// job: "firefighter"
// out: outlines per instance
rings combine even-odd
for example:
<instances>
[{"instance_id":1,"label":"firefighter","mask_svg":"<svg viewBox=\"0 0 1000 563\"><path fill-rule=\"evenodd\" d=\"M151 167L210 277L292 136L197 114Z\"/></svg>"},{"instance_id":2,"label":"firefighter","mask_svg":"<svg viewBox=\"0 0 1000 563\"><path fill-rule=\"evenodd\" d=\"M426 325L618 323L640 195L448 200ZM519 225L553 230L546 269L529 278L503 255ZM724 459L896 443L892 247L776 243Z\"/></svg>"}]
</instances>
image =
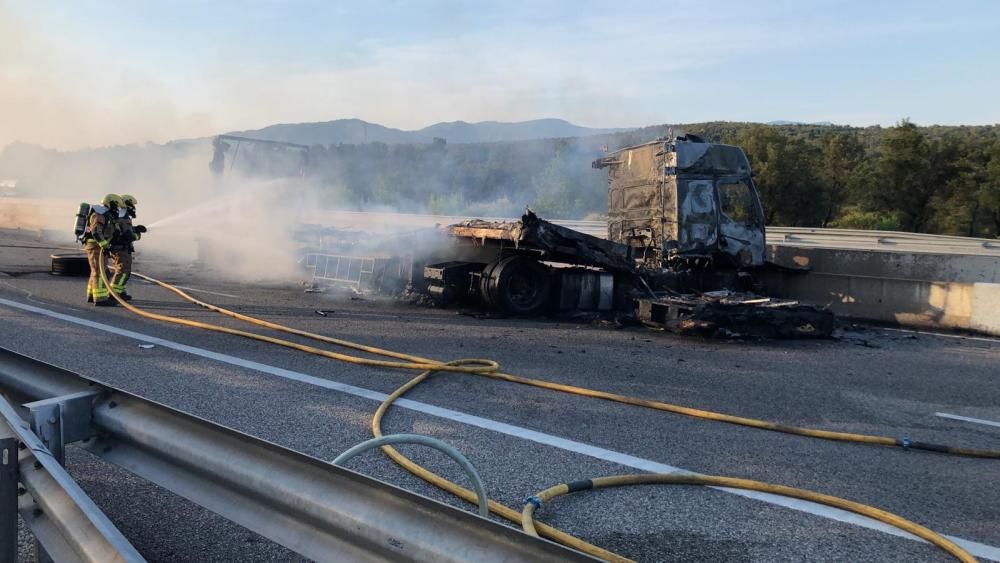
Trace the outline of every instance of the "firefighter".
<instances>
[{"instance_id":1,"label":"firefighter","mask_svg":"<svg viewBox=\"0 0 1000 563\"><path fill-rule=\"evenodd\" d=\"M133 260L134 244L147 229L141 225L133 225L133 220L136 216L136 197L122 193L121 198L123 206L119 209L115 232L110 245L111 268L110 289L125 301L129 301L133 298L126 292L126 285L131 275Z\"/></svg>"},{"instance_id":2,"label":"firefighter","mask_svg":"<svg viewBox=\"0 0 1000 563\"><path fill-rule=\"evenodd\" d=\"M92 302L97 306L108 306L116 304L110 299L109 289L105 285L100 273L100 255L109 248L117 226L119 209L123 207L123 203L119 195L113 194L106 194L100 204L92 206L88 219L87 227L82 238L90 269L90 275L87 288L87 301Z\"/></svg>"}]
</instances>

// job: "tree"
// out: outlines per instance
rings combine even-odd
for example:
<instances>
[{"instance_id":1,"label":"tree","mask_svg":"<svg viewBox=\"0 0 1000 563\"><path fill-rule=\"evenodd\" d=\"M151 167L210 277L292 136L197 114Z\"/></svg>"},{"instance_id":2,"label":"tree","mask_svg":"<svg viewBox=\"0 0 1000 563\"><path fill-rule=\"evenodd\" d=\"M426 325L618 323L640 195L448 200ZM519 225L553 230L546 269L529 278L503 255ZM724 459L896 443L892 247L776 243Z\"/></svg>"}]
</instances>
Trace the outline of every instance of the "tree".
<instances>
[{"instance_id":1,"label":"tree","mask_svg":"<svg viewBox=\"0 0 1000 563\"><path fill-rule=\"evenodd\" d=\"M989 160L987 166L986 179L976 193L977 202L981 205L983 210L988 218L989 223L985 234L1000 237L1000 140L996 140L993 144L989 154Z\"/></svg>"},{"instance_id":2,"label":"tree","mask_svg":"<svg viewBox=\"0 0 1000 563\"><path fill-rule=\"evenodd\" d=\"M925 230L942 234L974 236L982 233L983 203L977 195L977 191L988 182L987 169L990 146L962 131L950 131L937 140L930 142L931 169L935 184L929 205L930 217Z\"/></svg>"},{"instance_id":3,"label":"tree","mask_svg":"<svg viewBox=\"0 0 1000 563\"><path fill-rule=\"evenodd\" d=\"M736 144L742 147L749 158L754 175L755 182L760 192L766 215L766 223L770 225L811 226L820 224L828 206L822 183L819 179L819 151L801 139L787 136L773 126L757 125L737 135Z\"/></svg>"},{"instance_id":4,"label":"tree","mask_svg":"<svg viewBox=\"0 0 1000 563\"><path fill-rule=\"evenodd\" d=\"M934 193L936 175L932 173L930 147L924 135L917 126L905 118L885 132L880 146L881 154L876 167L877 184L865 197L867 206L872 210L885 213L898 212L902 230L920 232L929 220L928 206Z\"/></svg>"},{"instance_id":5,"label":"tree","mask_svg":"<svg viewBox=\"0 0 1000 563\"><path fill-rule=\"evenodd\" d=\"M846 132L826 133L821 139L822 151L822 167L820 175L823 182L827 204L822 226L827 227L839 213L849 195L849 189L852 183L857 183L860 163L864 157L864 148L860 143L856 134Z\"/></svg>"}]
</instances>

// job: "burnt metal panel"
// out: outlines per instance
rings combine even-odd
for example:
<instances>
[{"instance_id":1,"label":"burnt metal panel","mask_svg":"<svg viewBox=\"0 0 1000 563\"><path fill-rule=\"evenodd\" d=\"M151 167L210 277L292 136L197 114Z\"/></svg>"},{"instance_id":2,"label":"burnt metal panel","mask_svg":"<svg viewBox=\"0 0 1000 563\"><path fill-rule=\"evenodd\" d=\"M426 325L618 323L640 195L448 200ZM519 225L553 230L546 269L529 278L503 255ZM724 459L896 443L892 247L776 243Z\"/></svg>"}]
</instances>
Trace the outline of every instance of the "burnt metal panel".
<instances>
[{"instance_id":1,"label":"burnt metal panel","mask_svg":"<svg viewBox=\"0 0 1000 563\"><path fill-rule=\"evenodd\" d=\"M495 222L472 220L447 227L446 232L455 238L475 241L483 245L490 244L498 245L509 244L509 248L516 251L537 252L541 260L578 265L599 267L618 272L631 272L635 270L634 258L628 246L573 230L538 218L534 213L528 212L520 221L508 222Z\"/></svg>"}]
</instances>

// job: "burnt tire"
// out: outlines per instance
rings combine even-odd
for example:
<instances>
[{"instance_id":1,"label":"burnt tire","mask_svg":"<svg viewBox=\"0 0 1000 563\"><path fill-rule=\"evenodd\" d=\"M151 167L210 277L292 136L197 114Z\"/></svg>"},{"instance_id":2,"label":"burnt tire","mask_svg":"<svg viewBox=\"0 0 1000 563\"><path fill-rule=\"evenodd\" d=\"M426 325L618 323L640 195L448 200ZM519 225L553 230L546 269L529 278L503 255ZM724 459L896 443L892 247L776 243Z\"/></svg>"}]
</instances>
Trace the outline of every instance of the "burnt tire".
<instances>
[{"instance_id":1,"label":"burnt tire","mask_svg":"<svg viewBox=\"0 0 1000 563\"><path fill-rule=\"evenodd\" d=\"M60 276L83 277L89 276L90 272L88 260L85 254L51 254L51 274Z\"/></svg>"},{"instance_id":2,"label":"burnt tire","mask_svg":"<svg viewBox=\"0 0 1000 563\"><path fill-rule=\"evenodd\" d=\"M548 268L534 259L526 256L511 256L489 266L483 271L484 300L488 305L502 310L513 315L530 315L538 312L547 304L551 287L551 276Z\"/></svg>"},{"instance_id":3,"label":"burnt tire","mask_svg":"<svg viewBox=\"0 0 1000 563\"><path fill-rule=\"evenodd\" d=\"M491 279L494 271L499 263L499 261L490 263L482 270L480 278L480 296L483 303L487 308L497 308L498 306L495 302L491 283Z\"/></svg>"}]
</instances>

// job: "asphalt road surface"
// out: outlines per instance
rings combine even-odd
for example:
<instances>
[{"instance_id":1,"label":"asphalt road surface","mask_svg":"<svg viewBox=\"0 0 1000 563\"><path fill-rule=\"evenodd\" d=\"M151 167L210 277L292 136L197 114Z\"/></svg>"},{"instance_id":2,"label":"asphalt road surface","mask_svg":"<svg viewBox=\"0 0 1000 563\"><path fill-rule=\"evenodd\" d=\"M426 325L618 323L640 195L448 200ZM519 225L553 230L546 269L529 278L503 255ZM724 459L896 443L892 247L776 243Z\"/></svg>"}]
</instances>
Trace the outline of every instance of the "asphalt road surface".
<instances>
[{"instance_id":1,"label":"asphalt road surface","mask_svg":"<svg viewBox=\"0 0 1000 563\"><path fill-rule=\"evenodd\" d=\"M1000 448L1000 427L935 415L940 412L984 421L1000 421L1000 341L902 332L855 326L834 340L743 342L694 340L634 327L621 328L543 319L489 319L396 302L303 292L299 284L266 287L207 279L182 266L149 263L140 256L135 269L200 291L200 298L255 316L315 332L443 360L473 357L494 358L509 373L795 425L984 448ZM818 491L883 508L959 540L982 559L1000 560L1000 462L812 439L723 424L459 374L438 374L406 396L417 403L389 411L385 431L429 434L455 445L477 466L493 499L519 509L526 496L556 484L590 477L680 468L703 473L748 478ZM416 374L354 366L250 340L142 319L121 308L96 309L84 303L85 279L49 275L47 258L50 246L6 234L0 242L0 345L325 460L368 438L374 400L282 377L275 370L238 367L224 357L243 359L384 393L392 391ZM786 507L767 500L696 487L649 486L577 493L543 505L537 518L600 546L641 561L948 561L948 556L928 544L889 533L885 528L840 521L832 511L800 502ZM287 561L299 558L282 547L82 451L70 449L69 471L145 557L152 561ZM250 325L192 306L162 289L136 280L129 286L137 305L152 311L247 329ZM376 451L349 462L351 469L468 510L475 510L403 471ZM445 457L428 449L402 446L403 451L431 469L463 484L466 477ZM142 349L138 340L115 332L123 329L166 340L168 344ZM436 406L479 417L477 425L430 413ZM224 355L222 359L174 349L173 342Z\"/></svg>"}]
</instances>

